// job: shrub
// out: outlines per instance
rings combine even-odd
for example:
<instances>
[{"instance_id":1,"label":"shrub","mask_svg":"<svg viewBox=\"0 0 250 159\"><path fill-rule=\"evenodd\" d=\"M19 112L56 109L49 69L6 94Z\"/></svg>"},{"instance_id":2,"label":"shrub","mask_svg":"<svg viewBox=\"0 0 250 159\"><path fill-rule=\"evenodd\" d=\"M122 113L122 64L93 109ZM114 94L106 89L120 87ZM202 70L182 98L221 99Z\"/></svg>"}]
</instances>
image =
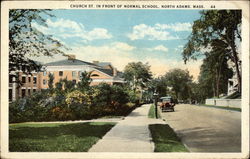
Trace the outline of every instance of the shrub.
<instances>
[{"instance_id":1,"label":"shrub","mask_svg":"<svg viewBox=\"0 0 250 159\"><path fill-rule=\"evenodd\" d=\"M75 89L72 84L64 79L57 83L53 91L50 89L39 92L34 93L32 96L17 100L10 104L9 111L9 118L11 123L16 122L39 121L72 120L87 119L98 118L96 117L115 115L127 115L135 107L133 103L137 100L136 94L125 87L116 85L111 86L105 83L100 84L96 86L92 86L87 89ZM63 91L63 87L67 88L67 91ZM130 102L130 104L126 103Z\"/></svg>"},{"instance_id":2,"label":"shrub","mask_svg":"<svg viewBox=\"0 0 250 159\"><path fill-rule=\"evenodd\" d=\"M75 115L76 119L83 119L90 118L89 115L89 109L91 104L91 100L90 95L86 92L84 93L78 90L74 90L66 95L66 97L65 101L69 109L72 110Z\"/></svg>"},{"instance_id":3,"label":"shrub","mask_svg":"<svg viewBox=\"0 0 250 159\"><path fill-rule=\"evenodd\" d=\"M17 122L32 121L36 121L45 120L47 117L47 113L48 109L41 104L41 99L47 99L48 95L48 91L40 91L42 92L37 92L32 95L32 96L19 99L9 104L9 119L10 123Z\"/></svg>"}]
</instances>

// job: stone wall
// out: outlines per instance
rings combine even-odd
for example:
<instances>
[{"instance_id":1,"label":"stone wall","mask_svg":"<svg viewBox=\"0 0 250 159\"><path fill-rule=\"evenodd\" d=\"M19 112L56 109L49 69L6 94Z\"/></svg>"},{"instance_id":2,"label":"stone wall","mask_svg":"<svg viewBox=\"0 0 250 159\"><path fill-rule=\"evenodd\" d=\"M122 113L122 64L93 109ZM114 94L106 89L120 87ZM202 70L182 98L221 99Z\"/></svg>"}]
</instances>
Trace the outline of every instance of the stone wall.
<instances>
[{"instance_id":1,"label":"stone wall","mask_svg":"<svg viewBox=\"0 0 250 159\"><path fill-rule=\"evenodd\" d=\"M241 108L241 99L206 99L206 100L205 104L208 105L223 106L234 107Z\"/></svg>"}]
</instances>

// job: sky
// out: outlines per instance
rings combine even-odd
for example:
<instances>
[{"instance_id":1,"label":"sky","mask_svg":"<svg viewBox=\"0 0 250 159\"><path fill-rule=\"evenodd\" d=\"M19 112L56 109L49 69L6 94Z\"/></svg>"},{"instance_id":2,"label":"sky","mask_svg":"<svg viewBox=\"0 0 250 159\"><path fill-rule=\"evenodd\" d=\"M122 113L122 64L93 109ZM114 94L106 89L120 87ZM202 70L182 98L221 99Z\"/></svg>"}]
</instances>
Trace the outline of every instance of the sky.
<instances>
[{"instance_id":1,"label":"sky","mask_svg":"<svg viewBox=\"0 0 250 159\"><path fill-rule=\"evenodd\" d=\"M140 61L151 65L151 70L154 76L161 76L171 69L175 68L188 69L191 75L193 75L194 79L197 79L199 72L199 68L202 62L201 59L197 61L191 61L186 64L184 64L182 57L182 52L183 46L187 43L187 39L191 32L191 28L194 21L200 18L199 10L53 10L50 12L56 16L54 17L45 17L48 27L45 27L33 22L32 25L45 34L49 34L61 42L66 46L70 48L66 53L76 55L76 58L85 61L91 62L96 61L105 62L109 62L120 71L123 71L124 67L130 62L136 62ZM56 56L54 58L42 57L35 59L44 63L65 59L65 57L60 56Z\"/></svg>"}]
</instances>

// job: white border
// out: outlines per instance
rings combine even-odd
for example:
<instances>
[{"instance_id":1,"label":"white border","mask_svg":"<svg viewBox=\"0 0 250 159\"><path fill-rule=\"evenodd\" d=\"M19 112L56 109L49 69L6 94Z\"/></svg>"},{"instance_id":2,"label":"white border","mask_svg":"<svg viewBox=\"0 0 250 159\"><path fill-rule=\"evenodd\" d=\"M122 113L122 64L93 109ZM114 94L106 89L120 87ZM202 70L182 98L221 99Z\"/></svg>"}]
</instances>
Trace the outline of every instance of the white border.
<instances>
[{"instance_id":1,"label":"white border","mask_svg":"<svg viewBox=\"0 0 250 159\"><path fill-rule=\"evenodd\" d=\"M2 1L1 4L1 52L1 99L0 97L1 105L1 158L119 158L123 159L128 158L146 158L144 159L153 158L247 158L249 155L249 1L186 1L181 2L171 1L98 1L50 1L28 1L24 2L20 1ZM243 82L242 89L242 153L40 153L22 153L8 152L8 94L4 92L8 92L8 9L28 9L32 8L47 9L72 9L69 4L104 4L167 4L171 4L175 5L180 4L189 4L191 5L196 4L198 5L203 4L205 8L203 9L209 9L210 5L215 5L217 9L242 9L243 14L242 25L243 29L242 34L242 67L242 78Z\"/></svg>"}]
</instances>

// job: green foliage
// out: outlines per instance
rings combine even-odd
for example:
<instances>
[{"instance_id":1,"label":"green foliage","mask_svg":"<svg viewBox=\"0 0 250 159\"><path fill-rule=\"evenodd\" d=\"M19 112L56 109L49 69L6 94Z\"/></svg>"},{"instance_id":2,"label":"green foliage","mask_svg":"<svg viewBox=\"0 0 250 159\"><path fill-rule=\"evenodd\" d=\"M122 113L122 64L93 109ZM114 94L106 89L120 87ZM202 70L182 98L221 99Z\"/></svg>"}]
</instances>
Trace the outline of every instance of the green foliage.
<instances>
[{"instance_id":1,"label":"green foliage","mask_svg":"<svg viewBox=\"0 0 250 159\"><path fill-rule=\"evenodd\" d=\"M171 70L165 74L166 84L167 82L168 87L171 87L173 92L176 99L182 99L184 100L190 98L190 83L192 83L192 76L190 76L188 71L187 70L177 69L173 69Z\"/></svg>"},{"instance_id":2,"label":"green foliage","mask_svg":"<svg viewBox=\"0 0 250 159\"><path fill-rule=\"evenodd\" d=\"M82 91L89 90L89 86L92 80L91 77L91 72L85 72L87 71L83 72L82 71L81 77L81 81L77 83L77 88Z\"/></svg>"},{"instance_id":3,"label":"green foliage","mask_svg":"<svg viewBox=\"0 0 250 159\"><path fill-rule=\"evenodd\" d=\"M10 104L10 122L12 123L16 122L35 121L55 121L90 119L96 118L104 116L126 116L138 105L129 103L132 101L127 88L123 86L109 85L105 83L95 86L90 87L89 85L85 85L85 89L76 87L71 82L64 79L57 83L55 88L53 92L49 90L50 89L35 93L33 96L22 99L15 101ZM82 86L81 84L76 86Z\"/></svg>"},{"instance_id":4,"label":"green foliage","mask_svg":"<svg viewBox=\"0 0 250 159\"><path fill-rule=\"evenodd\" d=\"M113 127L116 123L107 123L103 122L93 123L72 123L38 124L11 124L9 132L9 148L10 152L86 152Z\"/></svg>"},{"instance_id":5,"label":"green foliage","mask_svg":"<svg viewBox=\"0 0 250 159\"><path fill-rule=\"evenodd\" d=\"M74 81L68 80L66 78L62 80L64 88L64 91L67 93L73 91L75 88L76 83L72 82Z\"/></svg>"},{"instance_id":6,"label":"green foliage","mask_svg":"<svg viewBox=\"0 0 250 159\"><path fill-rule=\"evenodd\" d=\"M9 107L9 119L10 123L15 122L34 121L36 121L47 120L47 116L48 114L49 108L44 105L41 101L43 101L40 99L45 99L49 97L48 94L49 94L48 91L40 91L42 92L37 92L32 95L32 96L25 98L19 99L11 103Z\"/></svg>"},{"instance_id":7,"label":"green foliage","mask_svg":"<svg viewBox=\"0 0 250 159\"><path fill-rule=\"evenodd\" d=\"M54 75L50 73L49 72L49 76L48 85L50 90L54 89L53 88Z\"/></svg>"},{"instance_id":8,"label":"green foliage","mask_svg":"<svg viewBox=\"0 0 250 159\"><path fill-rule=\"evenodd\" d=\"M212 67L213 71L207 72L210 76L216 75L212 81L216 80L214 87L218 87L213 92L218 96L220 89L224 89L224 85L220 86L224 79L222 78L228 78L227 72L228 73L226 62L231 60L234 64L238 81L238 91L241 92L241 66L239 58L239 50L241 39L241 26L242 12L239 10L208 10L206 11L201 11L201 18L195 21L194 22L191 35L189 37L189 41L185 46L182 54L185 62L191 59L197 59L201 55L205 55L206 60L211 62L204 62L203 65L210 65L204 67ZM220 76L224 73L224 69L226 75ZM214 59L210 61L211 57ZM206 50L208 51L201 51Z\"/></svg>"},{"instance_id":9,"label":"green foliage","mask_svg":"<svg viewBox=\"0 0 250 159\"><path fill-rule=\"evenodd\" d=\"M155 105L153 104L151 104L150 107L148 114L148 118L156 118L155 113ZM161 118L161 116L159 112L159 108L158 107L157 112L158 118Z\"/></svg>"},{"instance_id":10,"label":"green foliage","mask_svg":"<svg viewBox=\"0 0 250 159\"><path fill-rule=\"evenodd\" d=\"M168 83L165 77L164 76L160 76L162 77L155 78L151 80L148 84L148 91L151 92L151 96L153 96L153 92L156 90L160 97L167 96L170 92L168 88Z\"/></svg>"},{"instance_id":11,"label":"green foliage","mask_svg":"<svg viewBox=\"0 0 250 159\"><path fill-rule=\"evenodd\" d=\"M225 99L241 99L241 94L238 92L234 92L234 93L226 97Z\"/></svg>"},{"instance_id":12,"label":"green foliage","mask_svg":"<svg viewBox=\"0 0 250 159\"><path fill-rule=\"evenodd\" d=\"M129 82L132 87L133 90L135 91L139 89L139 90L146 87L146 83L152 78L152 74L150 70L150 66L146 63L146 64L141 63L143 62L136 62L138 63L133 62L126 65L124 71L124 76L125 80Z\"/></svg>"},{"instance_id":13,"label":"green foliage","mask_svg":"<svg viewBox=\"0 0 250 159\"><path fill-rule=\"evenodd\" d=\"M233 73L233 71L228 67L227 60L226 58L222 56L223 54L215 52L212 55L212 53L204 59L200 69L200 74L198 79L200 87L199 94L203 95L203 100L205 100L205 98L210 98L214 96L219 97L219 95L223 93L226 94L227 92L228 83L228 79L232 77Z\"/></svg>"},{"instance_id":14,"label":"green foliage","mask_svg":"<svg viewBox=\"0 0 250 159\"><path fill-rule=\"evenodd\" d=\"M151 133L152 138L155 145L154 153L155 152L188 152L188 151L184 145L182 144L180 140L177 136L174 131L169 125L165 124L152 124L154 125L149 125L149 129Z\"/></svg>"},{"instance_id":15,"label":"green foliage","mask_svg":"<svg viewBox=\"0 0 250 159\"><path fill-rule=\"evenodd\" d=\"M63 54L62 48L63 49L65 48L60 42L49 35L45 35L32 26L32 23L36 23L43 26L47 27L46 22L42 15L47 15L45 16L54 17L49 12L49 10L24 9L23 9L10 9L9 12L9 71L15 71L21 69L25 72L29 73L35 70L36 71L40 70L41 66L34 61L26 57L33 56L51 56L55 54Z\"/></svg>"},{"instance_id":16,"label":"green foliage","mask_svg":"<svg viewBox=\"0 0 250 159\"><path fill-rule=\"evenodd\" d=\"M55 91L57 95L62 95L63 93L63 81L61 80L55 84Z\"/></svg>"}]
</instances>

